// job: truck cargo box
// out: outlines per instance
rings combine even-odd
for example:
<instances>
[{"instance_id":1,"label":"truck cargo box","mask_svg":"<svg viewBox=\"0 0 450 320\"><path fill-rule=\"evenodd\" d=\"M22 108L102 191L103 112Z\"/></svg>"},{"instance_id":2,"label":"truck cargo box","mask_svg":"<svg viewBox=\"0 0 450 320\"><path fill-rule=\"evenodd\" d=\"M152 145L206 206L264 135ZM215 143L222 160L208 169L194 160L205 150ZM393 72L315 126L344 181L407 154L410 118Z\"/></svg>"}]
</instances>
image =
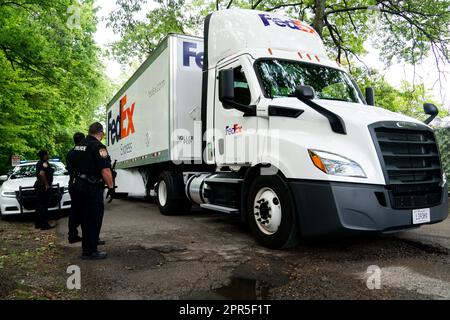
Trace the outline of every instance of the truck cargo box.
<instances>
[{"instance_id":1,"label":"truck cargo box","mask_svg":"<svg viewBox=\"0 0 450 320\"><path fill-rule=\"evenodd\" d=\"M196 161L201 161L201 94L203 51L203 40L196 37L172 34L164 39L149 57L119 91L107 106L107 145L112 161L117 160L117 168L128 168L169 161L189 163Z\"/></svg>"}]
</instances>

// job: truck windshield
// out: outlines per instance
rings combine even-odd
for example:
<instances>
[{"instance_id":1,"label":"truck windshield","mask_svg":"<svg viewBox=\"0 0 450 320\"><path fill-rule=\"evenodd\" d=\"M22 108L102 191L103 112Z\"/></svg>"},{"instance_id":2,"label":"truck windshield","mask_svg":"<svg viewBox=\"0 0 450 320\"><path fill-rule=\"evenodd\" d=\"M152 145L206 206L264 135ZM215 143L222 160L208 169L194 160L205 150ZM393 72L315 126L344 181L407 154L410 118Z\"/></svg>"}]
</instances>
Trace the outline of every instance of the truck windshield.
<instances>
[{"instance_id":1,"label":"truck windshield","mask_svg":"<svg viewBox=\"0 0 450 320\"><path fill-rule=\"evenodd\" d=\"M340 70L320 65L292 61L273 59L259 60L256 65L257 73L258 71L266 95L272 98L277 97L286 97L293 96L295 89L298 85L308 85L314 88L318 99L335 100L351 102L361 102L357 89L347 74Z\"/></svg>"}]
</instances>

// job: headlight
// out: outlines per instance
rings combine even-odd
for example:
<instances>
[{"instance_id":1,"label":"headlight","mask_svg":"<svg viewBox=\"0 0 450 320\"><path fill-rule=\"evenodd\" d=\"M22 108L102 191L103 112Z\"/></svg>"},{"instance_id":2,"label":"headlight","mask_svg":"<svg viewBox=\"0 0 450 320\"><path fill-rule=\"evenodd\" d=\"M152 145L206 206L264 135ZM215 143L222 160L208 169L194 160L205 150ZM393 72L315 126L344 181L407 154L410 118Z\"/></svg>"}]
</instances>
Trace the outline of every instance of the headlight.
<instances>
[{"instance_id":1,"label":"headlight","mask_svg":"<svg viewBox=\"0 0 450 320\"><path fill-rule=\"evenodd\" d=\"M315 150L308 150L311 159L315 166L322 171L328 174L333 175L343 176L354 177L366 178L366 174L359 164L354 161L342 156L336 154L323 151Z\"/></svg>"},{"instance_id":2,"label":"headlight","mask_svg":"<svg viewBox=\"0 0 450 320\"><path fill-rule=\"evenodd\" d=\"M16 197L16 192L14 191L2 191L1 194L1 196L5 197L14 198Z\"/></svg>"}]
</instances>

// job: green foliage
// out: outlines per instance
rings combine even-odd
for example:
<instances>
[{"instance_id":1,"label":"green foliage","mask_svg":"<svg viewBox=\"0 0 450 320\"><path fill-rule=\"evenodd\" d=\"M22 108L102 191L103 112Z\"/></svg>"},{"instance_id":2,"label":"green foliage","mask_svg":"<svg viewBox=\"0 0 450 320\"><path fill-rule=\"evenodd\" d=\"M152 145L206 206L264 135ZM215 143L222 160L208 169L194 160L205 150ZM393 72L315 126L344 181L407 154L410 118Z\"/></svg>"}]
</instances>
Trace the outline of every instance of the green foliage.
<instances>
[{"instance_id":1,"label":"green foliage","mask_svg":"<svg viewBox=\"0 0 450 320\"><path fill-rule=\"evenodd\" d=\"M439 128L435 130L436 139L437 139L440 150L441 158L443 169L446 174L447 178L450 178L450 128Z\"/></svg>"},{"instance_id":2,"label":"green foliage","mask_svg":"<svg viewBox=\"0 0 450 320\"><path fill-rule=\"evenodd\" d=\"M121 63L129 63L134 57L142 60L151 53L151 52L164 37L170 33L179 33L184 34L186 30L197 23L199 19L190 18L185 20L186 15L185 13L187 6L184 0L158 0L154 1L159 5L156 9L149 11L143 21L138 21L133 18L134 14L140 10L142 5L147 1L143 0L118 0L119 9L113 12L110 16L108 25L112 28L114 32L121 35L121 40L115 43L111 47L113 56Z\"/></svg>"},{"instance_id":3,"label":"green foliage","mask_svg":"<svg viewBox=\"0 0 450 320\"><path fill-rule=\"evenodd\" d=\"M360 88L373 87L375 92L375 105L385 108L394 112L398 112L418 119L425 120L427 116L423 113L423 104L426 102L433 102L430 91L422 84L413 85L407 82L402 82L399 88L397 88L388 83L376 70L369 70L369 72L362 68L353 68L352 75ZM446 110L440 109L439 116L444 117L448 115L448 111ZM437 106L438 103L434 102Z\"/></svg>"},{"instance_id":4,"label":"green foliage","mask_svg":"<svg viewBox=\"0 0 450 320\"><path fill-rule=\"evenodd\" d=\"M381 50L383 60L388 64L395 59L414 64L432 52L438 64L449 63L450 30L448 26L450 21L450 0L403 0L399 1L385 0L230 0L223 1L201 0L156 0L157 7L149 11L144 21L138 22L133 18L135 13L140 11L145 0L116 0L121 8L110 16L110 24L123 38L113 45L113 51L119 54L121 61L129 62L135 57L141 58L151 52L157 42L169 32L187 32L199 35L202 28L203 17L216 10L231 8L243 8L279 12L311 23L322 38L330 54L334 55L339 61L348 63L353 59L358 59L366 52L364 46L367 40L376 39L373 43Z\"/></svg>"},{"instance_id":5,"label":"green foliage","mask_svg":"<svg viewBox=\"0 0 450 320\"><path fill-rule=\"evenodd\" d=\"M9 166L11 154L18 153L22 158L35 159L37 150L47 148L52 155L63 157L72 144L72 135L75 130L86 131L87 125L95 116L95 111L104 100L109 90L109 85L104 76L104 69L99 59L100 52L93 39L93 35L96 29L96 23L93 0L86 0L78 7L80 11L79 27L72 28L66 23L69 17L68 9L73 3L69 0L55 0L48 2L33 0L18 0L14 1L0 0L0 137L0 172L5 172Z\"/></svg>"}]
</instances>

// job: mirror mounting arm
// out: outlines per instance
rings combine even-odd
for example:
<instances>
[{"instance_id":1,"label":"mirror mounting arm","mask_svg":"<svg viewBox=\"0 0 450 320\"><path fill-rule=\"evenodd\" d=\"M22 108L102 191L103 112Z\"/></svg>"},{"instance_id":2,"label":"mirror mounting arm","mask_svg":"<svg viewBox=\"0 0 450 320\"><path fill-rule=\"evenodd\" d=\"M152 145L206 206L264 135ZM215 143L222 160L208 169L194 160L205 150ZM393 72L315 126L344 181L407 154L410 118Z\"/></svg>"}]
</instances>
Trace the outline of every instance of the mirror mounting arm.
<instances>
[{"instance_id":1,"label":"mirror mounting arm","mask_svg":"<svg viewBox=\"0 0 450 320\"><path fill-rule=\"evenodd\" d=\"M221 102L225 105L229 107L233 108L244 113L244 116L256 116L256 106L252 105L244 105L236 102L231 99L222 99Z\"/></svg>"},{"instance_id":2,"label":"mirror mounting arm","mask_svg":"<svg viewBox=\"0 0 450 320\"><path fill-rule=\"evenodd\" d=\"M429 124L430 123L435 119L436 115L432 115L428 117L424 122L425 124Z\"/></svg>"},{"instance_id":3,"label":"mirror mounting arm","mask_svg":"<svg viewBox=\"0 0 450 320\"><path fill-rule=\"evenodd\" d=\"M423 122L426 124L428 124L432 122L438 114L439 113L438 109L434 104L430 103L424 103L423 107L426 114L431 115Z\"/></svg>"}]
</instances>

